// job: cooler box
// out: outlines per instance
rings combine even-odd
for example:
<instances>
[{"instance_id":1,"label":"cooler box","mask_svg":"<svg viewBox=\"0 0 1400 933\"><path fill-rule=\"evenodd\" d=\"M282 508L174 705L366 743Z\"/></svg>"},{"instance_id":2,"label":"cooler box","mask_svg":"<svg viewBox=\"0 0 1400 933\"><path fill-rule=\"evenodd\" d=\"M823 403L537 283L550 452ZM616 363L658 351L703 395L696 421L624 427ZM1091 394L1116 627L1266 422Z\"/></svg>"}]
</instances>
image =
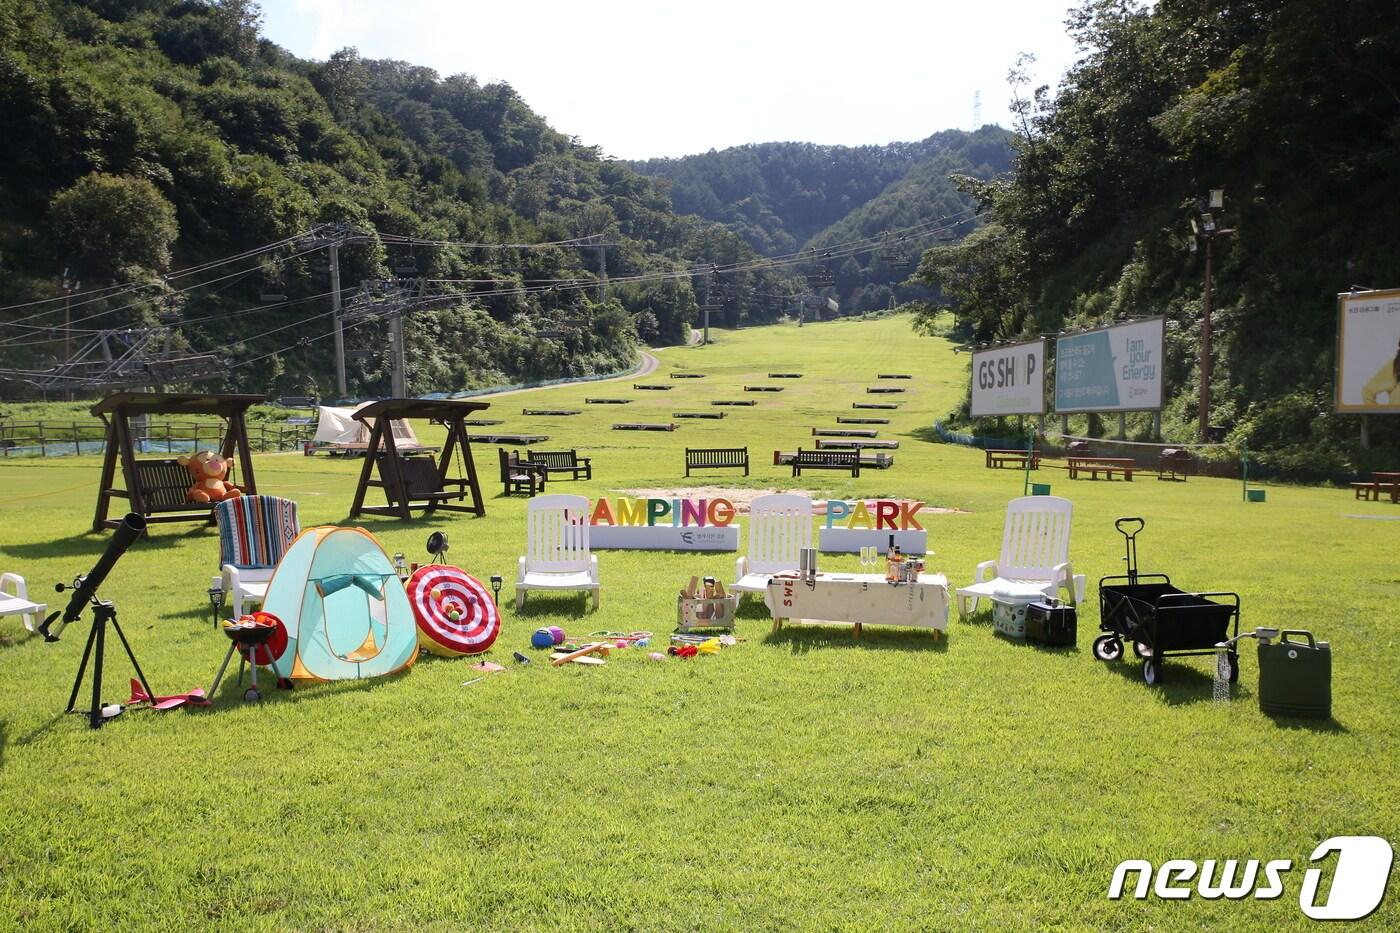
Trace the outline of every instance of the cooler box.
<instances>
[{"instance_id":1,"label":"cooler box","mask_svg":"<svg viewBox=\"0 0 1400 933\"><path fill-rule=\"evenodd\" d=\"M1053 600L1045 602L1034 602L1027 606L1025 616L1025 637L1030 641L1038 644L1050 646L1075 646L1077 638L1077 612L1075 607L1062 605Z\"/></svg>"},{"instance_id":2,"label":"cooler box","mask_svg":"<svg viewBox=\"0 0 1400 933\"><path fill-rule=\"evenodd\" d=\"M1259 678L1258 695L1261 712L1270 715L1317 718L1329 718L1331 714L1331 651L1328 642L1316 642L1311 632L1295 630L1282 631L1280 642L1258 645ZM1290 635L1306 640L1291 640Z\"/></svg>"},{"instance_id":3,"label":"cooler box","mask_svg":"<svg viewBox=\"0 0 1400 933\"><path fill-rule=\"evenodd\" d=\"M993 625L996 631L1010 638L1026 639L1026 622L1027 608L1038 597L1019 597L1008 594L991 596Z\"/></svg>"}]
</instances>

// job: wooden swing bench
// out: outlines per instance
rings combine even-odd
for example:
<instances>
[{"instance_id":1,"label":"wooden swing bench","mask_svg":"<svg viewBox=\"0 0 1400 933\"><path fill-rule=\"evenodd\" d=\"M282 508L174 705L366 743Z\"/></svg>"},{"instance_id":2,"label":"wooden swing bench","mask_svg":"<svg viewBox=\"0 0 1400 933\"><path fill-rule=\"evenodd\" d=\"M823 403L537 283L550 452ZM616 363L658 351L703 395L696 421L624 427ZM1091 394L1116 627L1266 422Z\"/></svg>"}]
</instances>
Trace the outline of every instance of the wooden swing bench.
<instances>
[{"instance_id":1,"label":"wooden swing bench","mask_svg":"<svg viewBox=\"0 0 1400 933\"><path fill-rule=\"evenodd\" d=\"M480 517L485 515L484 502L464 421L468 414L490 408L489 403L447 399L391 398L372 403L357 410L353 417L370 426L370 439L349 515L352 519L363 513L386 515L408 520L416 508L429 515L437 510L470 513ZM441 456L436 462L432 456L403 457L397 446L390 426L393 421L424 417L445 425L447 435ZM364 501L368 488L384 489L386 504L382 506L365 506ZM454 453L459 450L464 476L448 478ZM377 469L379 479L371 479L371 472Z\"/></svg>"},{"instance_id":2,"label":"wooden swing bench","mask_svg":"<svg viewBox=\"0 0 1400 933\"><path fill-rule=\"evenodd\" d=\"M148 415L214 415L226 419L227 428L218 452L223 459L235 462L238 470L231 472L228 480L249 496L257 493L250 454L245 415L248 408L266 400L260 395L209 395L153 393L117 393L104 398L90 409L107 425L98 499L92 527L94 531L117 527L121 519L108 517L112 498L121 498L129 501L129 510L145 516L148 523L195 522L213 524L213 503L188 502L187 494L193 482L190 472L174 458L136 460L137 439L132 434L130 418ZM115 486L118 460L121 464L124 489Z\"/></svg>"}]
</instances>

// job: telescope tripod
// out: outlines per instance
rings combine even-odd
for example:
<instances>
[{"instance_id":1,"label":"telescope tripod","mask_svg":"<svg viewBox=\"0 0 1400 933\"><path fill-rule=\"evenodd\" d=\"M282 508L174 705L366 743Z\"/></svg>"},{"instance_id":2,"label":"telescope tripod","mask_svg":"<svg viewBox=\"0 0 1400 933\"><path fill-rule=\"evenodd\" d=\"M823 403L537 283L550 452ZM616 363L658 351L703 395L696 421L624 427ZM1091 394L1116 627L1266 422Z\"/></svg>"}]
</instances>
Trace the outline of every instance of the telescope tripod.
<instances>
[{"instance_id":1,"label":"telescope tripod","mask_svg":"<svg viewBox=\"0 0 1400 933\"><path fill-rule=\"evenodd\" d=\"M74 712L81 686L90 660L93 664L91 706L87 713L90 727L94 729L100 728L104 722L101 696L106 632L109 625L115 631L148 697L155 696L117 620L116 607L110 602L94 599L91 604L93 619L89 635L75 679L65 712Z\"/></svg>"}]
</instances>

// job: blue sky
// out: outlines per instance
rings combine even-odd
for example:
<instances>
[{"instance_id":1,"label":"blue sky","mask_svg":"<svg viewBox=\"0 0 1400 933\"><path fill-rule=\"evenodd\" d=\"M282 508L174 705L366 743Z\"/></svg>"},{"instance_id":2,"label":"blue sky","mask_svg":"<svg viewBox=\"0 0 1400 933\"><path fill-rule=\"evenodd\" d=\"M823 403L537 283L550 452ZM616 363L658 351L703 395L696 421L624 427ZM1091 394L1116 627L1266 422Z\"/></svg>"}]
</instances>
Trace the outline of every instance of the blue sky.
<instances>
[{"instance_id":1,"label":"blue sky","mask_svg":"<svg viewBox=\"0 0 1400 933\"><path fill-rule=\"evenodd\" d=\"M299 56L323 59L342 47L355 46L367 57L400 59L434 68L442 74L469 73L484 81L506 81L557 129L620 158L672 156L752 142L791 140L854 145L918 139L940 130L972 126L974 93L980 90L982 121L1008 124L1006 74L1022 51L1037 55L1036 82L1055 84L1076 55L1062 24L1069 5L1060 0L982 0L974 3L888 2L779 4L720 0L686 5L626 0L601 4L530 2L478 4L448 0L263 0L265 35Z\"/></svg>"}]
</instances>

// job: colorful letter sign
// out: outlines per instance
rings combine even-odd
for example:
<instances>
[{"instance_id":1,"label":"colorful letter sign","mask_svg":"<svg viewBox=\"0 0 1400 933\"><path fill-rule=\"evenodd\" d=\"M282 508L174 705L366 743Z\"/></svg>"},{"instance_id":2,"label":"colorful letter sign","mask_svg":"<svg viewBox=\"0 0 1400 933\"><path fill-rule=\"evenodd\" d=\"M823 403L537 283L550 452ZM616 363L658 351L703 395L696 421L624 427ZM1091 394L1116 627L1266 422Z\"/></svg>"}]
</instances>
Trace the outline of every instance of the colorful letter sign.
<instances>
[{"instance_id":1,"label":"colorful letter sign","mask_svg":"<svg viewBox=\"0 0 1400 933\"><path fill-rule=\"evenodd\" d=\"M614 500L599 498L590 512L590 547L605 549L684 550L708 550L737 551L739 541L738 526L733 524L737 510L729 499L721 498L692 500L656 498L642 499L620 497Z\"/></svg>"},{"instance_id":2,"label":"colorful letter sign","mask_svg":"<svg viewBox=\"0 0 1400 933\"><path fill-rule=\"evenodd\" d=\"M819 549L827 553L858 553L862 547L877 547L884 554L891 541L905 554L925 554L927 547L927 535L916 517L926 504L921 501L880 500L848 502L841 500L828 500L825 522L820 532Z\"/></svg>"}]
</instances>

